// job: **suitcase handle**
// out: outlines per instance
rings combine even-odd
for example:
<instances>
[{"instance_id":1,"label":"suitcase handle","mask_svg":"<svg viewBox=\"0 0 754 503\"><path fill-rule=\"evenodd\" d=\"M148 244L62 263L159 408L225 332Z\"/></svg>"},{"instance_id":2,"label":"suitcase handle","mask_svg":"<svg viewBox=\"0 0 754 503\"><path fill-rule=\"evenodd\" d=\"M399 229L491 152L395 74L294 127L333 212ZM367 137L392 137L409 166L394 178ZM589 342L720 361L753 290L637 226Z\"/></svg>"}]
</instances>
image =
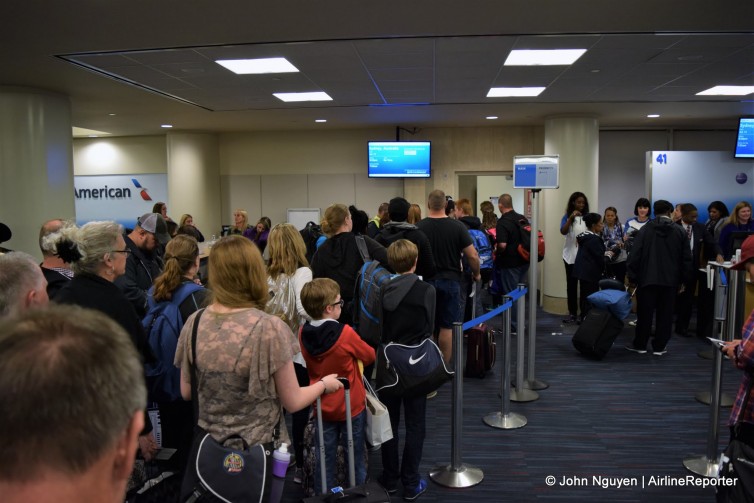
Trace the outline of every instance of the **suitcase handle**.
<instances>
[{"instance_id":1,"label":"suitcase handle","mask_svg":"<svg viewBox=\"0 0 754 503\"><path fill-rule=\"evenodd\" d=\"M337 380L341 382L343 385L345 390L350 390L350 381L345 377L338 377Z\"/></svg>"}]
</instances>

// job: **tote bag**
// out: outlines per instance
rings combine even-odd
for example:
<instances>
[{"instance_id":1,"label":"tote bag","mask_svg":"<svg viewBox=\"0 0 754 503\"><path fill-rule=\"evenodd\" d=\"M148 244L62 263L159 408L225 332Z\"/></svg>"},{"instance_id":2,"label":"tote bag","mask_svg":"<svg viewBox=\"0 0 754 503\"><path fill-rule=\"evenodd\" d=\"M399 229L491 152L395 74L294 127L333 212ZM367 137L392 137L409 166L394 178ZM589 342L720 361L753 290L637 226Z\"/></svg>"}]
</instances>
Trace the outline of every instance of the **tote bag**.
<instances>
[{"instance_id":1,"label":"tote bag","mask_svg":"<svg viewBox=\"0 0 754 503\"><path fill-rule=\"evenodd\" d=\"M368 380L363 376L364 385L366 390L366 408L367 412L366 425L366 438L369 444L373 446L379 445L392 439L393 435L388 411L384 404L378 399Z\"/></svg>"}]
</instances>

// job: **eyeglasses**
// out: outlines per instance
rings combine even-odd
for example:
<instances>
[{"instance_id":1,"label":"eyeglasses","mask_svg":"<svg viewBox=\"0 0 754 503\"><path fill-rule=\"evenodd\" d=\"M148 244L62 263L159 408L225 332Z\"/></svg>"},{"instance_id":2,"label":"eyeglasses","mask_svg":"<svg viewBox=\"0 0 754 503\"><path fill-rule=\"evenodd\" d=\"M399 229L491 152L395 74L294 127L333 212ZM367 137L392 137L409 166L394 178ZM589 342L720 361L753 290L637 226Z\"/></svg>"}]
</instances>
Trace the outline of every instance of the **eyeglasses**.
<instances>
[{"instance_id":1,"label":"eyeglasses","mask_svg":"<svg viewBox=\"0 0 754 503\"><path fill-rule=\"evenodd\" d=\"M127 257L131 252L132 254L132 250L128 249L123 249L125 250L110 250L111 253L124 253Z\"/></svg>"},{"instance_id":2,"label":"eyeglasses","mask_svg":"<svg viewBox=\"0 0 754 503\"><path fill-rule=\"evenodd\" d=\"M338 306L341 308L343 308L344 304L344 300L342 299L332 304L330 304L331 307L335 307Z\"/></svg>"}]
</instances>

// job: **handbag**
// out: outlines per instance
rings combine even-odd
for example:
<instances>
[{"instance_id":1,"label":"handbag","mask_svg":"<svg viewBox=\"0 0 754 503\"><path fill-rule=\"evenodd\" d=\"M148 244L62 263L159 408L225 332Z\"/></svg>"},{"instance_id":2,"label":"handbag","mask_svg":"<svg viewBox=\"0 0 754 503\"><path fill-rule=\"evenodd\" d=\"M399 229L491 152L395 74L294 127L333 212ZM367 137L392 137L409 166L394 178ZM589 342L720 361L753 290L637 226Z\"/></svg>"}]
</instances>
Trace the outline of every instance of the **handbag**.
<instances>
[{"instance_id":1,"label":"handbag","mask_svg":"<svg viewBox=\"0 0 754 503\"><path fill-rule=\"evenodd\" d=\"M249 445L244 439L237 435L232 435L219 441L214 438L197 424L195 428L193 442L181 488L181 501L190 502L217 502L240 503L268 501L270 485L272 457L275 441L262 444ZM204 309L197 312L192 330L191 349L193 363L190 367L192 396L195 419L198 423L199 411L197 384L196 355L196 339L199 322ZM280 421L274 431L274 439L279 438ZM233 445L225 446L231 440ZM234 448L238 444L242 448Z\"/></svg>"},{"instance_id":2,"label":"handbag","mask_svg":"<svg viewBox=\"0 0 754 503\"><path fill-rule=\"evenodd\" d=\"M742 436L750 440L754 437L754 428L745 426L740 417L734 426L731 441L721 455L719 463L719 471L718 475L720 479L733 479L734 484L717 484L716 500L718 503L729 502L754 502L754 446L742 440ZM750 379L741 409L741 415L746 409L752 387L752 379Z\"/></svg>"},{"instance_id":3,"label":"handbag","mask_svg":"<svg viewBox=\"0 0 754 503\"><path fill-rule=\"evenodd\" d=\"M393 342L379 347L377 357L377 392L381 395L403 397L415 397L427 394L435 390L455 375L448 369L439 348L431 338L426 338L422 343L413 346L398 344Z\"/></svg>"},{"instance_id":4,"label":"handbag","mask_svg":"<svg viewBox=\"0 0 754 503\"><path fill-rule=\"evenodd\" d=\"M366 423L366 438L369 444L373 446L380 445L392 439L393 435L389 414L386 407L378 398L367 378L363 376L362 377L366 391L366 408L367 412Z\"/></svg>"}]
</instances>

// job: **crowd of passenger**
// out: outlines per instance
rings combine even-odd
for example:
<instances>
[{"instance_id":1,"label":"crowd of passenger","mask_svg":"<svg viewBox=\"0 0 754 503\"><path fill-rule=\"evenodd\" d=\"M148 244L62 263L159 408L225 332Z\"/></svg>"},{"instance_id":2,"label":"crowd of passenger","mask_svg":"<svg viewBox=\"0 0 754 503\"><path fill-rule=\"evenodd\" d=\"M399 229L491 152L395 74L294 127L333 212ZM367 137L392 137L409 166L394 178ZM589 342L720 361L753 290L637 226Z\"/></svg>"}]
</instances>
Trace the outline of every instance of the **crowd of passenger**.
<instances>
[{"instance_id":1,"label":"crowd of passenger","mask_svg":"<svg viewBox=\"0 0 754 503\"><path fill-rule=\"evenodd\" d=\"M42 224L39 236L42 264L20 251L0 255L0 355L0 405L5 411L0 422L4 442L12 444L6 466L32 464L54 473L73 473L69 483L85 485L90 470L111 470L113 501L122 500L123 491L135 483L134 456L150 462L160 450L145 406L148 400L160 411L162 446L178 449L171 461L177 470L185 470L190 459L195 424L219 440L237 434L249 445L292 441L294 481L304 481L304 430L312 419L311 404L322 398L327 486L335 485L336 447L345 443L341 376L350 380L357 484L367 479L363 373L369 380L376 350L354 331L357 276L366 261L375 260L394 275L391 280L402 287L402 302L387 311L381 342L414 343L434 336L446 361L452 361L452 326L480 314L477 287L492 294L493 303L525 281L530 262L522 257L524 215L515 211L510 194L499 195L496 213L492 202L483 201L477 218L468 199L453 200L438 189L429 194L423 219L421 207L399 196L380 205L374 219L352 205L334 204L325 209L321 227L324 233L310 261L299 229L262 217L251 227L246 210L234 210L234 226L210 248L207 278L199 278L201 233L188 213L175 224L160 202L129 230L112 221L95 221L79 226L57 218ZM561 223L568 309L564 323L580 323L589 307L586 298L598 289L600 280L609 276L637 291L636 335L627 350L664 355L674 322L676 333L688 336L696 289L705 276L698 271L709 260L731 260L740 234L754 231L751 204L743 200L730 211L720 200L708 204L709 221L699 224L696 206L638 198L631 218L621 224L616 207L608 206L602 214L591 212L587 196L579 191L570 196ZM382 446L382 485L393 494L402 483L404 500L414 500L428 489L419 471L425 431L426 397L397 400L385 397L395 437ZM171 350L177 397L157 396L146 374L159 360L149 343L149 317L156 305L176 300L183 327ZM47 413L36 415L9 396L4 377L23 364L30 368L21 382L51 406ZM44 443L64 415L83 439L79 445ZM700 286L696 330L699 336L711 335L712 307L707 289ZM26 491L29 487L13 483L34 478L15 467L0 478L11 489ZM78 366L68 347L77 355L100 354L100 362ZM401 458L397 449L402 407L407 437ZM12 448L20 437L43 440L29 447ZM35 334L34 340L13 345L14 334ZM67 413L57 415L62 395L71 403ZM285 427L284 412L292 414L292 436ZM316 476L309 492L324 492ZM34 457L16 460L21 449ZM512 330L521 323L513 309ZM90 372L97 380L89 383L81 376Z\"/></svg>"}]
</instances>

